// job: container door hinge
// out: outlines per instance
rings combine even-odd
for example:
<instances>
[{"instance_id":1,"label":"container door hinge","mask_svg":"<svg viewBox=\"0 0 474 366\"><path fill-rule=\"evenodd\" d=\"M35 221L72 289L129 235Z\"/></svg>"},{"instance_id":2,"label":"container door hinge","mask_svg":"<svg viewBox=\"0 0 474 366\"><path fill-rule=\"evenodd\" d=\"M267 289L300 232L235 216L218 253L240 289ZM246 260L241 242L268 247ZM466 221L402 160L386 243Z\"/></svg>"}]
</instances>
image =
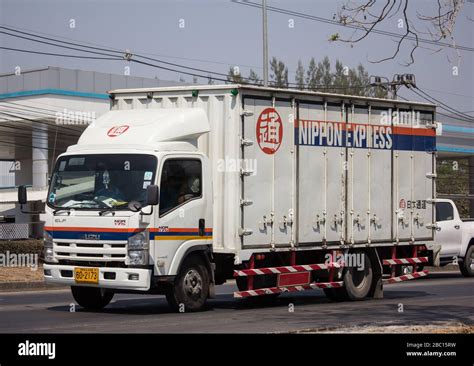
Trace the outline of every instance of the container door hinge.
<instances>
[{"instance_id":1,"label":"container door hinge","mask_svg":"<svg viewBox=\"0 0 474 366\"><path fill-rule=\"evenodd\" d=\"M248 206L253 204L253 201L249 199L240 199L240 205L243 206Z\"/></svg>"},{"instance_id":2,"label":"container door hinge","mask_svg":"<svg viewBox=\"0 0 474 366\"><path fill-rule=\"evenodd\" d=\"M240 114L241 116L250 117L248 116L253 116L254 112L249 110L243 109Z\"/></svg>"},{"instance_id":3,"label":"container door hinge","mask_svg":"<svg viewBox=\"0 0 474 366\"><path fill-rule=\"evenodd\" d=\"M238 232L240 237L241 236L246 236L251 235L253 234L253 230L251 229L241 228L240 227Z\"/></svg>"},{"instance_id":4,"label":"container door hinge","mask_svg":"<svg viewBox=\"0 0 474 366\"><path fill-rule=\"evenodd\" d=\"M435 173L427 173L426 176L427 178L432 179L433 179L437 178L437 174Z\"/></svg>"},{"instance_id":5,"label":"container door hinge","mask_svg":"<svg viewBox=\"0 0 474 366\"><path fill-rule=\"evenodd\" d=\"M246 138L241 138L241 146L247 147L248 146L252 146L254 142L253 141L253 140Z\"/></svg>"},{"instance_id":6,"label":"container door hinge","mask_svg":"<svg viewBox=\"0 0 474 366\"><path fill-rule=\"evenodd\" d=\"M242 168L240 171L240 175L243 176L249 176L254 175L254 170L248 169L247 170Z\"/></svg>"}]
</instances>

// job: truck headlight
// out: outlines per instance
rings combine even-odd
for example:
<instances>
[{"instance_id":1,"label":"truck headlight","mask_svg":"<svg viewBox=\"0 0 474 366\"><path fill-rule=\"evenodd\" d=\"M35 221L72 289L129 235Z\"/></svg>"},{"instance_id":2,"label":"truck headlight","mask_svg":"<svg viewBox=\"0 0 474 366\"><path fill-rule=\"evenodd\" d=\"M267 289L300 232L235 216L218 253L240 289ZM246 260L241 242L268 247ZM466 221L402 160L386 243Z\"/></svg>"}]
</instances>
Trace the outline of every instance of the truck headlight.
<instances>
[{"instance_id":1,"label":"truck headlight","mask_svg":"<svg viewBox=\"0 0 474 366\"><path fill-rule=\"evenodd\" d=\"M148 238L147 231L142 231L128 238L128 250L139 250L148 249L148 245L149 241Z\"/></svg>"},{"instance_id":2,"label":"truck headlight","mask_svg":"<svg viewBox=\"0 0 474 366\"><path fill-rule=\"evenodd\" d=\"M148 263L148 252L145 250L132 250L134 251L129 251L126 260L126 264L129 265L147 265Z\"/></svg>"},{"instance_id":3,"label":"truck headlight","mask_svg":"<svg viewBox=\"0 0 474 366\"><path fill-rule=\"evenodd\" d=\"M127 248L128 250L128 254L125 262L127 266L128 265L148 265L148 252L149 244L148 231L145 230L134 235L128 238L128 244Z\"/></svg>"},{"instance_id":4,"label":"truck headlight","mask_svg":"<svg viewBox=\"0 0 474 366\"><path fill-rule=\"evenodd\" d=\"M43 235L44 243L43 241L44 247L43 253L44 255L44 261L47 262L54 262L53 237L46 231L44 231Z\"/></svg>"}]
</instances>

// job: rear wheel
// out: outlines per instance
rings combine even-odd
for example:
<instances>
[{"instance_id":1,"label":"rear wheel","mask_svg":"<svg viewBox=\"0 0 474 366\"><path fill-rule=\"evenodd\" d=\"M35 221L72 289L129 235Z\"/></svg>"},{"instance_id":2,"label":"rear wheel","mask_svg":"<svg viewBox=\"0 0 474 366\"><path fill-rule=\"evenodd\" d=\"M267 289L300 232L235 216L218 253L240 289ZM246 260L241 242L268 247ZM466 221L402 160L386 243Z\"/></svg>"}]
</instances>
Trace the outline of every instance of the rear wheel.
<instances>
[{"instance_id":1,"label":"rear wheel","mask_svg":"<svg viewBox=\"0 0 474 366\"><path fill-rule=\"evenodd\" d=\"M351 267L346 270L343 277L344 289L346 290L347 298L352 301L357 301L362 300L367 297L368 294L372 285L373 277L373 273L371 261L369 257L366 253L357 253L364 256L364 264L362 269L355 267Z\"/></svg>"},{"instance_id":2,"label":"rear wheel","mask_svg":"<svg viewBox=\"0 0 474 366\"><path fill-rule=\"evenodd\" d=\"M82 307L87 310L100 310L109 304L113 297L114 293L105 289L101 288L87 287L76 286L72 286L71 290L74 300Z\"/></svg>"},{"instance_id":3,"label":"rear wheel","mask_svg":"<svg viewBox=\"0 0 474 366\"><path fill-rule=\"evenodd\" d=\"M461 272L463 276L468 277L473 277L474 275L474 245L471 245L468 249L465 256L463 261L458 263Z\"/></svg>"},{"instance_id":4,"label":"rear wheel","mask_svg":"<svg viewBox=\"0 0 474 366\"><path fill-rule=\"evenodd\" d=\"M179 274L176 276L174 284L166 293L166 298L168 303L173 310L179 312L194 312L202 310L204 308L209 292L210 280L210 276L205 263L199 256L194 255L186 259L185 260Z\"/></svg>"}]
</instances>

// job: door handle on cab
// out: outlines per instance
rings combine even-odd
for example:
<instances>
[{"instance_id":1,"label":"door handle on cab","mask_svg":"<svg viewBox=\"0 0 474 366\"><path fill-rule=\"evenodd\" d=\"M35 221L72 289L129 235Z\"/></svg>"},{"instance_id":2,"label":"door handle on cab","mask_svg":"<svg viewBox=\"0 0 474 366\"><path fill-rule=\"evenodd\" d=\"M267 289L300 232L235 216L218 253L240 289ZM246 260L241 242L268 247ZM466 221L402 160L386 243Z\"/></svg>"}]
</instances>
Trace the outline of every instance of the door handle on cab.
<instances>
[{"instance_id":1,"label":"door handle on cab","mask_svg":"<svg viewBox=\"0 0 474 366\"><path fill-rule=\"evenodd\" d=\"M460 230L460 225L455 225L454 228L458 230L459 228Z\"/></svg>"}]
</instances>

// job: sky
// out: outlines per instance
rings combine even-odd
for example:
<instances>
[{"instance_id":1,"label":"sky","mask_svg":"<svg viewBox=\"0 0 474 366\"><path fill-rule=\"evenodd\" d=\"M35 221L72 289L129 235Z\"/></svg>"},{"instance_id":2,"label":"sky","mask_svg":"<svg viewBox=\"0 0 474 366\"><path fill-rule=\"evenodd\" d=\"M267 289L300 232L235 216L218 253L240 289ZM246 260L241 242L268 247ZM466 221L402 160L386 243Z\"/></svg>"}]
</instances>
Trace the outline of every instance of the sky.
<instances>
[{"instance_id":1,"label":"sky","mask_svg":"<svg viewBox=\"0 0 474 366\"><path fill-rule=\"evenodd\" d=\"M227 74L230 66L238 66L243 75L247 77L250 67L262 77L262 17L260 9L225 0L102 0L0 0L0 23L40 35L131 51L169 62ZM319 61L326 55L334 62L337 58L350 68L362 63L370 74L392 78L394 74L414 73L417 85L433 96L464 112L474 110L473 51L460 51L461 59L450 48L434 53L432 49L418 49L415 53L415 63L408 67L404 66L410 47L409 43L403 47L398 58L381 63L368 62L392 55L397 44L388 36L372 34L362 41L353 45L328 41L330 35L336 33L348 37L351 33L348 29L316 21L268 11L269 55L283 60L289 69L289 81L293 83L298 60L307 65L312 56ZM191 83L193 77L124 61L72 59L54 56L36 55L0 50L0 72L13 72L18 65L24 70L47 66L52 66L123 74L127 65L131 75L179 81L180 77ZM325 0L267 0L267 5L330 19L345 2ZM458 17L454 34L457 44L469 47L474 47L474 0L468 0ZM79 53L75 51L54 48L0 34L0 46L61 53ZM433 14L436 10L436 0L411 0L409 10L411 14ZM379 27L383 30L397 32L398 15ZM400 95L413 100L421 100L410 91L401 89ZM453 75L453 66L459 66L457 75ZM386 2L379 0L380 6Z\"/></svg>"}]
</instances>

